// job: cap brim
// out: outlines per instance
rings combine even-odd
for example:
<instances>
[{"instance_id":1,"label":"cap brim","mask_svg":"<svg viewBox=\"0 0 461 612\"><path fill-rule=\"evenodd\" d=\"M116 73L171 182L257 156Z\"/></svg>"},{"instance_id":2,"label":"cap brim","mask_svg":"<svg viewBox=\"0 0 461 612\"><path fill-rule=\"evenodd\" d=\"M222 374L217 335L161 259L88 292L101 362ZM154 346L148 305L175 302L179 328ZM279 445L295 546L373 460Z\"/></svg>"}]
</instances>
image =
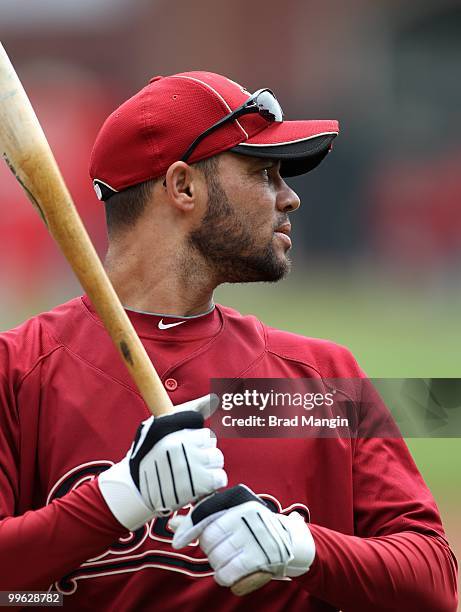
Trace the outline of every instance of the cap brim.
<instances>
[{"instance_id":1,"label":"cap brim","mask_svg":"<svg viewBox=\"0 0 461 612\"><path fill-rule=\"evenodd\" d=\"M285 121L272 124L251 138L231 149L231 151L240 154L281 160L280 174L284 177L302 175L314 169L325 157L332 147L332 142L339 132L338 121L320 120L318 121Z\"/></svg>"}]
</instances>

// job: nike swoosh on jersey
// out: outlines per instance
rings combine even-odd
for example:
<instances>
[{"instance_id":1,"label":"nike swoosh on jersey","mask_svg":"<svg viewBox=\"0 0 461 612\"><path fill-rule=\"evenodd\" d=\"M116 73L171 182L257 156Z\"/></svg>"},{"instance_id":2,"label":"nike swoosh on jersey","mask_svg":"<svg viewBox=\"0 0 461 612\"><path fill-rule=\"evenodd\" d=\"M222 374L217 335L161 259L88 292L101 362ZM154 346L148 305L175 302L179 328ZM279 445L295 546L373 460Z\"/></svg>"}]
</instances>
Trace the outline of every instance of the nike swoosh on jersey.
<instances>
[{"instance_id":1,"label":"nike swoosh on jersey","mask_svg":"<svg viewBox=\"0 0 461 612\"><path fill-rule=\"evenodd\" d=\"M165 324L163 323L163 319L161 319L158 324L158 328L162 330L168 329L182 324L186 322L187 321L181 321L174 323L169 324Z\"/></svg>"}]
</instances>

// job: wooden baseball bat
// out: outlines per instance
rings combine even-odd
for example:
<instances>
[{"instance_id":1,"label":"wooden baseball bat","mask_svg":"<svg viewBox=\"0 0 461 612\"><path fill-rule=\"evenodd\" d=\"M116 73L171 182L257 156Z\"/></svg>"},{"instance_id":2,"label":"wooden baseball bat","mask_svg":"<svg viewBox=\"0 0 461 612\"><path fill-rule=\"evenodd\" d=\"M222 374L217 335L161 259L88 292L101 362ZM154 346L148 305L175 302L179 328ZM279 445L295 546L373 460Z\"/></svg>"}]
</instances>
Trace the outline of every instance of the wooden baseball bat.
<instances>
[{"instance_id":1,"label":"wooden baseball bat","mask_svg":"<svg viewBox=\"0 0 461 612\"><path fill-rule=\"evenodd\" d=\"M36 209L66 258L97 311L151 413L156 417L171 412L173 405L158 375L115 292L76 209L46 138L26 93L3 47L0 42L0 151L9 167ZM271 574L258 572L244 578L231 587L236 595L243 595L258 588L270 580Z\"/></svg>"}]
</instances>

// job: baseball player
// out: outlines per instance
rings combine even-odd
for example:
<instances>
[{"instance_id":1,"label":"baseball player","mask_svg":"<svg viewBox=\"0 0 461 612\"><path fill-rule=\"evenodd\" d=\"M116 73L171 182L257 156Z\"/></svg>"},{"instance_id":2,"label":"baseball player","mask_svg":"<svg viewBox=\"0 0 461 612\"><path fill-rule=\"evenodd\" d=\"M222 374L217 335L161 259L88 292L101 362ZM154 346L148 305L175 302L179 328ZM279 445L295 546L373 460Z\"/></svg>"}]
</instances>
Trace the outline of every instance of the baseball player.
<instances>
[{"instance_id":1,"label":"baseball player","mask_svg":"<svg viewBox=\"0 0 461 612\"><path fill-rule=\"evenodd\" d=\"M349 351L333 343L279 331L212 301L215 287L224 282L277 281L289 271L290 215L301 202L283 178L310 172L327 155L338 132L337 121L285 121L280 104L269 88L251 92L223 76L203 71L153 78L148 85L121 106L105 121L93 148L90 171L98 198L105 203L109 240L105 267L175 406L175 413L153 419L137 392L87 296L78 297L1 335L0 522L0 590L59 590L68 610L242 610L246 609L322 611L347 610L452 611L456 609L456 561L446 541L438 510L402 439L369 437L218 439L218 446L206 423L217 401L209 395L211 378L275 378L348 379L365 377ZM225 588L259 569L274 576L266 586L241 599Z\"/></svg>"}]
</instances>

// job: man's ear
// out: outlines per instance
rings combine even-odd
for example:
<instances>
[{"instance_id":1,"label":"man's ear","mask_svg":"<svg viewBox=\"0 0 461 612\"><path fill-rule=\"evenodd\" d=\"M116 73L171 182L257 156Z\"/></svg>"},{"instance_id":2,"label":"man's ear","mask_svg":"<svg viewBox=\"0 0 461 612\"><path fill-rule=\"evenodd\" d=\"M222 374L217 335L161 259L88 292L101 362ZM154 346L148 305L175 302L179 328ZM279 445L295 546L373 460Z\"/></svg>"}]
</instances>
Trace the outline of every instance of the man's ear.
<instances>
[{"instance_id":1,"label":"man's ear","mask_svg":"<svg viewBox=\"0 0 461 612\"><path fill-rule=\"evenodd\" d=\"M185 211L191 210L194 207L197 189L197 174L191 166L184 162L179 161L172 164L168 169L163 186L166 190L171 203L179 209Z\"/></svg>"}]
</instances>

